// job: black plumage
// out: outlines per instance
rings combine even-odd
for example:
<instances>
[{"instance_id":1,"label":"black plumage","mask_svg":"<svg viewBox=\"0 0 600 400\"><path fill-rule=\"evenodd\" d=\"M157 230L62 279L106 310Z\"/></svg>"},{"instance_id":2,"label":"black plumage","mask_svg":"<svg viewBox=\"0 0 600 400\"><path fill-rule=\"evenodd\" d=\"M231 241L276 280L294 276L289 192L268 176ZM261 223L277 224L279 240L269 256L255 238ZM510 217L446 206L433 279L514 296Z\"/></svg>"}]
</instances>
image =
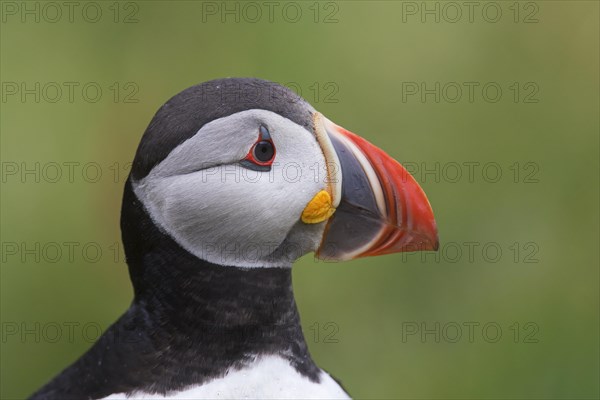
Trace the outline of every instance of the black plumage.
<instances>
[{"instance_id":1,"label":"black plumage","mask_svg":"<svg viewBox=\"0 0 600 400\"><path fill-rule=\"evenodd\" d=\"M33 395L31 399L96 399L115 393L138 391L164 394L223 375L229 367L241 367L251 354L280 354L289 352L289 362L302 374L318 382L318 369L310 357L304 339L292 290L291 269L281 268L258 268L246 269L218 266L199 259L184 250L168 236L159 231L137 200L128 182L125 191L121 226L127 259L135 294L131 307L98 341L87 353L53 380Z\"/></svg>"}]
</instances>

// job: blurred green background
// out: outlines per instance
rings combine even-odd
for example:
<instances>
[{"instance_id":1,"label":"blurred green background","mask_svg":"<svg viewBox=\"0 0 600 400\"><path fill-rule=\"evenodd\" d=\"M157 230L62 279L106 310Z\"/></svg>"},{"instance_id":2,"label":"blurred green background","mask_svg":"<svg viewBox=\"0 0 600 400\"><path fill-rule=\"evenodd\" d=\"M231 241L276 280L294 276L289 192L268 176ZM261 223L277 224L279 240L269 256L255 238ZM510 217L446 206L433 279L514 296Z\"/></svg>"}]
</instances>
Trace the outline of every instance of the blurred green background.
<instances>
[{"instance_id":1,"label":"blurred green background","mask_svg":"<svg viewBox=\"0 0 600 400\"><path fill-rule=\"evenodd\" d=\"M187 86L218 77L254 76L290 85L329 118L373 142L409 167L428 195L435 212L442 246L440 253L396 255L338 263L315 262L310 254L294 267L295 292L311 352L316 362L341 380L352 396L360 398L460 399L590 399L599 397L599 3L595 1L476 2L471 16L464 3L418 2L276 2L271 16L265 3L144 1L117 3L112 2L78 3L71 17L66 6L35 2L2 2L1 51L2 266L1 271L1 397L8 400L27 396L83 353L97 335L128 307L132 293L120 245L119 218L122 187L140 137L159 105Z\"/></svg>"}]
</instances>

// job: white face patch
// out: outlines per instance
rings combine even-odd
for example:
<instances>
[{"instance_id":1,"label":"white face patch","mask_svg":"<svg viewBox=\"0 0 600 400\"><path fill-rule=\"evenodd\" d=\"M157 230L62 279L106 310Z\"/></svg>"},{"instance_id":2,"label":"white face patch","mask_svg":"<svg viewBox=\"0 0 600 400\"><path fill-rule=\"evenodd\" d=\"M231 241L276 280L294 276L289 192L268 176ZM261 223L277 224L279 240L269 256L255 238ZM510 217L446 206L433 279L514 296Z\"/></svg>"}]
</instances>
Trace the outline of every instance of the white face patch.
<instances>
[{"instance_id":1,"label":"white face patch","mask_svg":"<svg viewBox=\"0 0 600 400\"><path fill-rule=\"evenodd\" d=\"M255 109L245 111L212 121L201 128L198 133L177 147L143 179L133 182L134 191L156 224L189 252L214 264L244 267L287 267L300 256L317 249L326 223L305 226L300 220L302 212L315 194L327 187L327 171L325 157L315 137L303 127L273 112ZM267 127L276 149L276 154L270 171L255 171L241 166L239 162L244 159L258 138L260 125Z\"/></svg>"}]
</instances>

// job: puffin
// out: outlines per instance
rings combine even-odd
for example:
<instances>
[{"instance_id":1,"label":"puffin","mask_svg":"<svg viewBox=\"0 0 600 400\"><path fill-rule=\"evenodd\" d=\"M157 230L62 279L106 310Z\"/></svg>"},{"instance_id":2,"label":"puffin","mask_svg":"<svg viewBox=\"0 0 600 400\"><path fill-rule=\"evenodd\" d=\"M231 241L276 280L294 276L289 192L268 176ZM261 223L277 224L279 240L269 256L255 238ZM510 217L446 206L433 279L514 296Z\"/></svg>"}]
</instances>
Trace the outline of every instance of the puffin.
<instances>
[{"instance_id":1,"label":"puffin","mask_svg":"<svg viewBox=\"0 0 600 400\"><path fill-rule=\"evenodd\" d=\"M123 194L120 225L125 254L134 294L130 308L78 359L29 398L34 399L84 399L351 398L341 383L314 363L303 334L292 286L292 264L300 257L313 251L317 260L342 261L406 251L429 251L438 249L438 233L432 209L423 190L403 166L370 142L332 122L289 88L256 78L225 78L205 82L181 91L158 109L141 138Z\"/></svg>"}]
</instances>

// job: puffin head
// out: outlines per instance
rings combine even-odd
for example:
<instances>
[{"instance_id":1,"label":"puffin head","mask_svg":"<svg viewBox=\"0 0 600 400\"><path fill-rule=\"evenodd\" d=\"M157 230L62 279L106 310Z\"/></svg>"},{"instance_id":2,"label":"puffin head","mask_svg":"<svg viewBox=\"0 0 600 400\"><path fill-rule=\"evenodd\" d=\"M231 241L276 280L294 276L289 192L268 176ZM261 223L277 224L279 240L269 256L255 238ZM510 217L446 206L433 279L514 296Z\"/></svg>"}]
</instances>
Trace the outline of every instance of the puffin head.
<instances>
[{"instance_id":1,"label":"puffin head","mask_svg":"<svg viewBox=\"0 0 600 400\"><path fill-rule=\"evenodd\" d=\"M342 260L404 251L435 250L438 246L437 230L432 210L425 194L410 174L396 161L372 144L329 120L293 92L274 83L257 79L228 78L206 82L189 88L174 96L158 110L144 134L136 154L128 184L133 194L124 204L122 219L136 225L135 215L129 215L132 202L138 203L162 235L167 236L193 256L217 265L246 268L269 267L289 267L300 256L314 251L319 259Z\"/></svg>"}]
</instances>

